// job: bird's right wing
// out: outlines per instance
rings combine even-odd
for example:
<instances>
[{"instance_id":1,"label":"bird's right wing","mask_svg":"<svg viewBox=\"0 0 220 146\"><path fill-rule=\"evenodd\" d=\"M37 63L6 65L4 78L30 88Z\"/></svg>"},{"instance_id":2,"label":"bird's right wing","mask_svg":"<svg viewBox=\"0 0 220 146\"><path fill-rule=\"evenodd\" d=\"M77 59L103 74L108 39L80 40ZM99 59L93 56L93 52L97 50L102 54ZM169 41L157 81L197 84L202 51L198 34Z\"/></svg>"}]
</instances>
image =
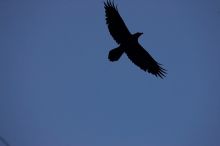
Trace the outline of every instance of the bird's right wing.
<instances>
[{"instance_id":1,"label":"bird's right wing","mask_svg":"<svg viewBox=\"0 0 220 146\"><path fill-rule=\"evenodd\" d=\"M165 77L166 71L165 69L161 67L161 64L160 64L154 60L152 56L138 43L134 48L126 49L126 51L125 51L129 59L135 64L142 69L142 70L147 71L152 74L156 76L158 76L162 78Z\"/></svg>"},{"instance_id":2,"label":"bird's right wing","mask_svg":"<svg viewBox=\"0 0 220 146\"><path fill-rule=\"evenodd\" d=\"M108 26L109 31L112 36L117 43L119 44L126 41L131 34L128 29L120 15L117 8L114 4L114 3L107 0L107 2L104 2L104 6L106 15L106 22Z\"/></svg>"}]
</instances>

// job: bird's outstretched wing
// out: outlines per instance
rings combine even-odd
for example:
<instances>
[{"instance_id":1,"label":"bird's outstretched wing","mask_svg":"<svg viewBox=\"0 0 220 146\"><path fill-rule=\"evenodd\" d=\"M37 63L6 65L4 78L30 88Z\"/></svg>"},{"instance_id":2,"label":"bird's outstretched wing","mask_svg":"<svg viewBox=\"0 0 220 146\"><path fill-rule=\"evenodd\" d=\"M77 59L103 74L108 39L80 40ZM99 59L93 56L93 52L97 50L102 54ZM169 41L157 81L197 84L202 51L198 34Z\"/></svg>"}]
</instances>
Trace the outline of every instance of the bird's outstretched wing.
<instances>
[{"instance_id":1,"label":"bird's outstretched wing","mask_svg":"<svg viewBox=\"0 0 220 146\"><path fill-rule=\"evenodd\" d=\"M120 15L118 11L117 6L114 5L114 3L108 0L106 1L108 2L104 2L105 8L106 23L107 23L109 31L112 36L117 43L120 44L123 42L125 42L127 39L131 34L128 29Z\"/></svg>"},{"instance_id":2,"label":"bird's outstretched wing","mask_svg":"<svg viewBox=\"0 0 220 146\"><path fill-rule=\"evenodd\" d=\"M153 74L153 75L158 76L162 78L165 77L166 71L165 69L161 67L161 64L157 63L149 53L139 44L137 44L134 48L128 49L125 51L129 59L135 64L143 70Z\"/></svg>"}]
</instances>

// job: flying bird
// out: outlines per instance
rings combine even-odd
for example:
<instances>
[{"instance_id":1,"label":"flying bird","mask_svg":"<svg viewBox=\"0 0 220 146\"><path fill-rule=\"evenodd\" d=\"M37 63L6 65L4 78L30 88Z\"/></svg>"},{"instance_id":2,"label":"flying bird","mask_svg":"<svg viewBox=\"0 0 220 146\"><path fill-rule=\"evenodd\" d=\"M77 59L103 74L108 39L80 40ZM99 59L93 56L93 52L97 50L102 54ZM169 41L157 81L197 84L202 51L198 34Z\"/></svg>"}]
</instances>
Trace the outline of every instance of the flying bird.
<instances>
[{"instance_id":1,"label":"flying bird","mask_svg":"<svg viewBox=\"0 0 220 146\"><path fill-rule=\"evenodd\" d=\"M113 62L119 60L123 53L125 53L131 61L141 69L161 78L165 77L166 71L165 69L161 67L161 64L154 60L152 56L139 44L138 39L143 33L142 32L138 32L133 34L131 34L123 20L119 13L117 6L112 2L109 0L106 1L108 2L104 2L106 21L109 31L114 40L116 41L119 46L118 47L111 50L108 55L108 59Z\"/></svg>"}]
</instances>

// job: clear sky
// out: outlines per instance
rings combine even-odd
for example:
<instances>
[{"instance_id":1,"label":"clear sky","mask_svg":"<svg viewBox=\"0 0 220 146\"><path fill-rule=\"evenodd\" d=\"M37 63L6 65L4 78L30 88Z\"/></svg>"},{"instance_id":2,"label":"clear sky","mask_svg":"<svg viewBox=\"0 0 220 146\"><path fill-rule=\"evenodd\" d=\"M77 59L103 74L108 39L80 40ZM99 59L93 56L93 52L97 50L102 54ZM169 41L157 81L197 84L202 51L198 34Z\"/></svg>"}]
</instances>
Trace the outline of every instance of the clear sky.
<instances>
[{"instance_id":1,"label":"clear sky","mask_svg":"<svg viewBox=\"0 0 220 146\"><path fill-rule=\"evenodd\" d=\"M125 0L116 0L120 13L131 32L144 32L140 39L140 43L159 62L168 70L168 75L164 80L144 72L130 62L126 55L123 55L119 61L114 63L107 61L108 51L117 46L111 37L105 24L103 0L0 0L0 122L0 136L5 138L12 146L220 146L220 140L220 17L220 0L214 0Z\"/></svg>"}]
</instances>

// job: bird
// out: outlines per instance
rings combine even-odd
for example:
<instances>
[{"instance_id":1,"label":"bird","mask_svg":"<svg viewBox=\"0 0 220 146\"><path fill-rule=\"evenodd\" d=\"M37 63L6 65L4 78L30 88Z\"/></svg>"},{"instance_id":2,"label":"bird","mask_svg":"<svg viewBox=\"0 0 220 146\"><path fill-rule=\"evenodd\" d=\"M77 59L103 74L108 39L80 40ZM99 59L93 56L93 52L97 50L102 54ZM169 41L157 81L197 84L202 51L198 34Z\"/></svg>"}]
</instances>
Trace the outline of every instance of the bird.
<instances>
[{"instance_id":1,"label":"bird","mask_svg":"<svg viewBox=\"0 0 220 146\"><path fill-rule=\"evenodd\" d=\"M163 79L166 75L167 74L167 70L163 68L161 64L156 61L143 47L139 44L138 39L143 33L144 32L139 32L132 34L128 29L128 28L120 15L118 10L117 5L114 4L114 1L107 0L104 4L105 14L105 18L108 29L111 35L116 42L119 46L109 51L108 58L111 62L113 62L118 61L121 56L125 53L132 62L142 70L144 71L152 74Z\"/></svg>"}]
</instances>

